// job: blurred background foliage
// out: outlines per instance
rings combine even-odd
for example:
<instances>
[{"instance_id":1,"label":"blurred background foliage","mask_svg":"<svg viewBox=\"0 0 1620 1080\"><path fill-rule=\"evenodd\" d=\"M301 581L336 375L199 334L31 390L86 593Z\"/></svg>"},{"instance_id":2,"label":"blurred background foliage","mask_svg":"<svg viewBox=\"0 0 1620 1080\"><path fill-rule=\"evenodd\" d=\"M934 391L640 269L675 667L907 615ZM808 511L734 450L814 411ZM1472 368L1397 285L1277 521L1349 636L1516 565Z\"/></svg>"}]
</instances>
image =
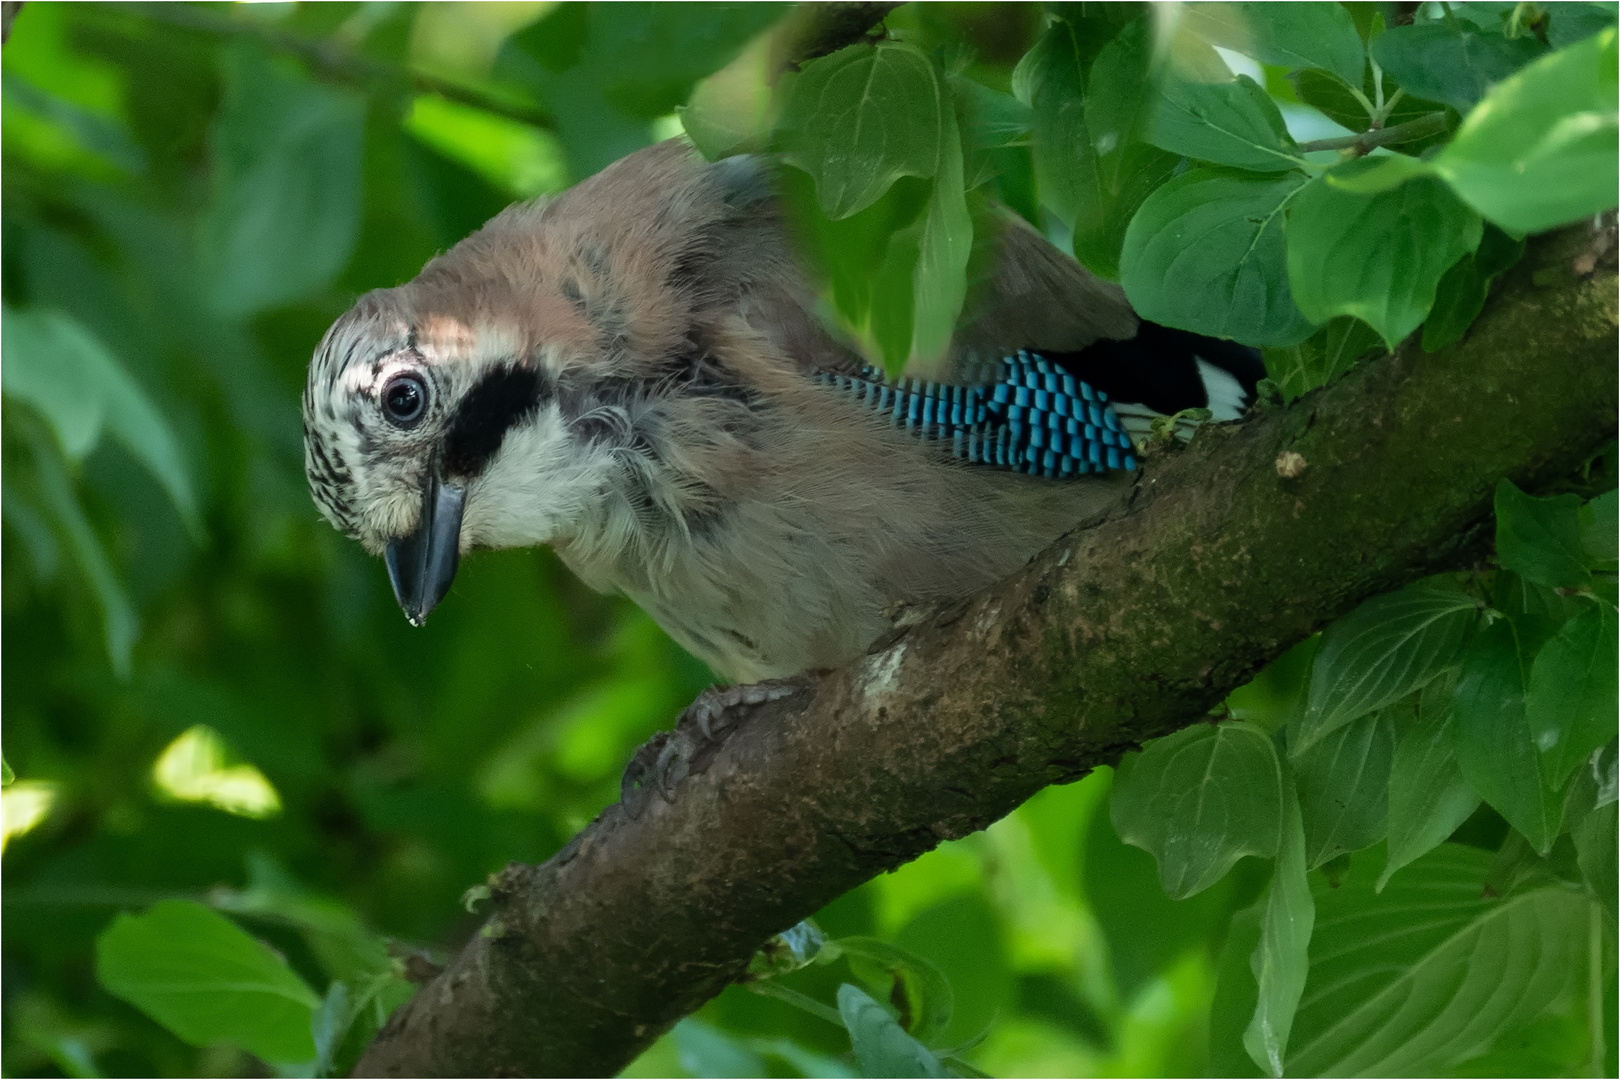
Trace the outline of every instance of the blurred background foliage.
<instances>
[{"instance_id":1,"label":"blurred background foliage","mask_svg":"<svg viewBox=\"0 0 1620 1080\"><path fill-rule=\"evenodd\" d=\"M137 929L165 920L226 953L251 946L163 901L200 901L273 947L317 996L314 1070L345 1069L382 1015L477 928L477 885L509 860L542 861L617 796L622 764L712 679L629 603L588 593L544 550L478 554L425 630L412 630L394 607L382 566L319 520L304 484L297 408L308 356L324 329L363 291L404 281L510 201L556 191L701 116L705 149L761 129L786 6L755 4L59 4L24 5L3 52L4 541L5 728L4 1069L7 1075L267 1075L266 1058L301 1053L242 1038L186 1041L110 992L139 960ZM1255 1005L1217 993L1218 972L1249 963L1270 865L1252 858L1190 900L1167 899L1151 854L1120 842L1108 814L1111 769L1046 791L987 831L944 847L839 899L816 919L829 939L883 942L719 998L632 1064L630 1075L854 1075L847 1034L803 1003L831 1001L840 982L860 981L907 1012L918 984L944 974L955 1006L930 1043L959 1050L953 1062L1000 1075L1171 1075L1254 1070L1236 1040ZM982 186L1062 240L1067 227L1038 197L1024 118L1007 119L1015 65L1042 36L1044 11L1036 4L940 3L899 8L887 28L973 94L963 185ZM1512 1044L1470 1067L1573 1074L1595 1061L1590 987L1574 987L1503 1036ZM877 352L906 354L912 330L879 326L883 279L826 264L831 303ZM855 225L807 217L823 260L859 248L862 227L885 242L929 197L903 180ZM1233 715L1273 730L1298 702L1307 654L1234 697ZM1346 133L1255 64L1299 140ZM1486 807L1459 834L1495 849L1508 827ZM1317 925L1333 925L1326 891Z\"/></svg>"}]
</instances>

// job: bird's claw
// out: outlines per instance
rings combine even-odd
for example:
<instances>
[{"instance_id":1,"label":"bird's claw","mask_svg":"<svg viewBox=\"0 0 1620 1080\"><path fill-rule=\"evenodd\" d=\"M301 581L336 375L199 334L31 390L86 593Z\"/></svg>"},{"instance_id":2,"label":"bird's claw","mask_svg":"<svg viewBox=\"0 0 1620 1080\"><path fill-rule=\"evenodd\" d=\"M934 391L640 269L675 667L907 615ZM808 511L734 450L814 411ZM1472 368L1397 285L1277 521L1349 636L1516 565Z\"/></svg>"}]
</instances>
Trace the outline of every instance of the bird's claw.
<instances>
[{"instance_id":1,"label":"bird's claw","mask_svg":"<svg viewBox=\"0 0 1620 1080\"><path fill-rule=\"evenodd\" d=\"M795 693L799 687L785 681L723 687L711 686L682 712L673 731L658 732L635 752L621 779L621 806L631 819L639 818L649 791L656 790L666 802L674 802L675 789L687 776L703 770L740 717L727 714L737 707L764 705Z\"/></svg>"}]
</instances>

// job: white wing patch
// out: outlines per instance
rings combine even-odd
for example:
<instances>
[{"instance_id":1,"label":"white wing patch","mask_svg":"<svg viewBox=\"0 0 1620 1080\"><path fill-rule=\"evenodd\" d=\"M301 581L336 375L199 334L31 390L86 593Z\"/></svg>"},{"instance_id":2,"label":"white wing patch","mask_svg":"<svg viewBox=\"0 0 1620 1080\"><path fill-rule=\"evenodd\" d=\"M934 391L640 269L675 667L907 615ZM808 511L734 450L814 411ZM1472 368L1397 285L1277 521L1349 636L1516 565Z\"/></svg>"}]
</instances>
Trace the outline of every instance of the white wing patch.
<instances>
[{"instance_id":1,"label":"white wing patch","mask_svg":"<svg viewBox=\"0 0 1620 1080\"><path fill-rule=\"evenodd\" d=\"M1247 405L1248 397L1241 384L1228 372L1195 356L1200 377L1206 393L1207 407L1212 412L1212 420L1219 422L1235 420L1241 416Z\"/></svg>"}]
</instances>

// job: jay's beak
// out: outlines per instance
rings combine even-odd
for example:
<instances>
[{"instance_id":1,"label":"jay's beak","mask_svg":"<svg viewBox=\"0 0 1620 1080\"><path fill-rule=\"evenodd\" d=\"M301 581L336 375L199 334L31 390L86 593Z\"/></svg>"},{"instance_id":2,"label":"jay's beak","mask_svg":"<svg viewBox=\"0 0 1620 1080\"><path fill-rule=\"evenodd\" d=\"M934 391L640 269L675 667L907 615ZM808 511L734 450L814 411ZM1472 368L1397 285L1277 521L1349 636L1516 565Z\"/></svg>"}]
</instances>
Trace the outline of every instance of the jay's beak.
<instances>
[{"instance_id":1,"label":"jay's beak","mask_svg":"<svg viewBox=\"0 0 1620 1080\"><path fill-rule=\"evenodd\" d=\"M385 560L395 596L408 620L415 626L423 625L427 616L445 596L455 576L459 558L459 542L465 495L464 487L442 482L431 468L424 490L422 512L414 533L389 541L385 551Z\"/></svg>"}]
</instances>

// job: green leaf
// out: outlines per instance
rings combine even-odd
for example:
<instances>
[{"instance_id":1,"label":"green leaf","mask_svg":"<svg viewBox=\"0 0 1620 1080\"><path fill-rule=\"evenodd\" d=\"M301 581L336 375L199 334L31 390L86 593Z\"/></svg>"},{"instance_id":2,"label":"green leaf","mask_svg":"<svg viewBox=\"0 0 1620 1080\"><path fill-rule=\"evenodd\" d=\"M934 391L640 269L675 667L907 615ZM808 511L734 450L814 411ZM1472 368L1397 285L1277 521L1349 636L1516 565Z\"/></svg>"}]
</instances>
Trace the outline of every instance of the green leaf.
<instances>
[{"instance_id":1,"label":"green leaf","mask_svg":"<svg viewBox=\"0 0 1620 1080\"><path fill-rule=\"evenodd\" d=\"M1252 961L1260 943L1262 918L1270 898L1269 892L1254 904L1232 917L1216 966L1217 979L1214 997L1210 1009L1210 1054L1208 1075L1223 1077L1258 1077L1264 1074L1249 1055L1243 1043L1243 1036L1253 1018L1258 1001L1258 991Z\"/></svg>"},{"instance_id":2,"label":"green leaf","mask_svg":"<svg viewBox=\"0 0 1620 1080\"><path fill-rule=\"evenodd\" d=\"M1071 213L1074 255L1092 271L1111 280L1118 280L1125 232L1144 200L1173 174L1181 158L1139 140L1151 106L1149 73L1153 46L1151 28L1144 19L1129 24L1100 51L1091 69L1084 100L1084 136L1058 151L1067 164L1077 193Z\"/></svg>"},{"instance_id":3,"label":"green leaf","mask_svg":"<svg viewBox=\"0 0 1620 1080\"><path fill-rule=\"evenodd\" d=\"M1419 1076L1444 1074L1448 1067L1486 1049L1500 1032L1537 1014L1568 985L1569 973L1580 963L1585 943L1586 901L1580 892L1560 884L1489 901L1480 892L1492 856L1476 849L1446 845L1415 862L1379 896L1373 893L1374 860L1352 860L1349 874L1337 888L1317 888L1317 922L1311 946L1311 972L1293 1030L1287 1066L1289 1075Z\"/></svg>"},{"instance_id":4,"label":"green leaf","mask_svg":"<svg viewBox=\"0 0 1620 1080\"><path fill-rule=\"evenodd\" d=\"M1434 305L1424 324L1422 346L1426 352L1434 352L1460 341L1481 311L1493 279L1515 264L1524 252L1524 239L1510 237L1494 225L1486 225L1479 248L1474 254L1466 255L1450 268L1439 281Z\"/></svg>"},{"instance_id":5,"label":"green leaf","mask_svg":"<svg viewBox=\"0 0 1620 1080\"><path fill-rule=\"evenodd\" d=\"M1085 118L1085 83L1073 28L1065 19L1054 21L1018 63L1013 76L1013 89L1018 98L1031 107L1031 152L1041 201L1061 219L1072 222L1088 196L1081 173L1095 169L1095 156Z\"/></svg>"},{"instance_id":6,"label":"green leaf","mask_svg":"<svg viewBox=\"0 0 1620 1080\"><path fill-rule=\"evenodd\" d=\"M1409 93L1445 104L1465 113L1481 100L1490 88L1542 53L1545 48L1533 37L1506 38L1499 33L1474 31L1454 19L1436 22L1392 27L1370 44L1371 57Z\"/></svg>"},{"instance_id":7,"label":"green leaf","mask_svg":"<svg viewBox=\"0 0 1620 1080\"><path fill-rule=\"evenodd\" d=\"M688 1016L676 1024L674 1032L681 1067L689 1076L731 1078L761 1077L769 1075L764 1060L751 1049L721 1030Z\"/></svg>"},{"instance_id":8,"label":"green leaf","mask_svg":"<svg viewBox=\"0 0 1620 1080\"><path fill-rule=\"evenodd\" d=\"M1553 588L1583 588L1590 584L1591 577L1586 565L1580 520L1581 502L1578 496L1568 494L1550 498L1536 498L1526 494L1504 477L1496 486L1494 503L1497 521L1496 542L1498 560L1504 568L1518 573L1532 582Z\"/></svg>"},{"instance_id":9,"label":"green leaf","mask_svg":"<svg viewBox=\"0 0 1620 1080\"><path fill-rule=\"evenodd\" d=\"M1374 887L1381 893L1392 874L1441 845L1478 807L1482 799L1463 777L1454 752L1455 722L1449 709L1420 709L1418 723L1402 736L1396 748L1389 776L1387 862Z\"/></svg>"},{"instance_id":10,"label":"green leaf","mask_svg":"<svg viewBox=\"0 0 1620 1080\"><path fill-rule=\"evenodd\" d=\"M1305 164L1303 157L1287 130L1279 109L1262 88L1246 75L1231 81L1206 83L1171 74L1163 78L1146 140L1167 151L1216 164L1260 172L1289 172Z\"/></svg>"},{"instance_id":11,"label":"green leaf","mask_svg":"<svg viewBox=\"0 0 1620 1080\"><path fill-rule=\"evenodd\" d=\"M1352 368L1358 360L1375 350L1384 352L1383 341L1377 332L1360 320L1346 316L1329 321L1303 342L1293 346L1268 348L1261 351L1269 376L1278 384L1285 401L1291 401L1316 388L1332 382Z\"/></svg>"},{"instance_id":12,"label":"green leaf","mask_svg":"<svg viewBox=\"0 0 1620 1080\"><path fill-rule=\"evenodd\" d=\"M79 500L66 467L49 436L41 430L29 432L41 498L60 529L67 535L70 548L101 609L105 645L113 672L119 679L127 679L131 672L133 646L138 635L139 625L133 606Z\"/></svg>"},{"instance_id":13,"label":"green leaf","mask_svg":"<svg viewBox=\"0 0 1620 1080\"><path fill-rule=\"evenodd\" d=\"M1395 747L1395 726L1388 709L1353 720L1327 735L1293 760L1304 827L1306 865L1313 869L1343 853L1361 850L1384 838L1387 824L1389 779Z\"/></svg>"},{"instance_id":14,"label":"green leaf","mask_svg":"<svg viewBox=\"0 0 1620 1080\"><path fill-rule=\"evenodd\" d=\"M1173 900L1165 894L1153 855L1121 840L1106 812L1096 812L1072 847L1082 857L1078 885L1107 945L1107 964L1120 999L1128 1001L1189 953L1217 936L1239 894L1250 884L1247 866L1227 875L1219 884L1185 900ZM1240 1032L1253 1008L1252 999L1238 1026ZM1249 860L1255 871L1269 871L1257 860Z\"/></svg>"},{"instance_id":15,"label":"green leaf","mask_svg":"<svg viewBox=\"0 0 1620 1080\"><path fill-rule=\"evenodd\" d=\"M1187 898L1217 883L1245 854L1271 858L1277 851L1282 809L1279 767L1271 739L1252 724L1225 721L1217 725L1200 724L1149 743L1141 754L1127 754L1118 767L1111 798L1111 818L1121 840L1154 854L1165 893L1176 899Z\"/></svg>"},{"instance_id":16,"label":"green leaf","mask_svg":"<svg viewBox=\"0 0 1620 1080\"><path fill-rule=\"evenodd\" d=\"M1581 875L1591 891L1604 906L1611 921L1616 917L1616 902L1620 889L1620 874L1617 870L1617 852L1620 848L1620 839L1617 835L1617 814L1620 804L1610 802L1588 812L1571 831Z\"/></svg>"},{"instance_id":17,"label":"green leaf","mask_svg":"<svg viewBox=\"0 0 1620 1080\"><path fill-rule=\"evenodd\" d=\"M107 990L141 1009L182 1039L198 1047L225 1041L273 1063L309 1062L316 1057L310 1019L322 1000L270 949L209 908L189 901L162 901L140 916L121 914L96 940L96 977Z\"/></svg>"},{"instance_id":18,"label":"green leaf","mask_svg":"<svg viewBox=\"0 0 1620 1080\"><path fill-rule=\"evenodd\" d=\"M1226 705L1232 719L1252 721L1268 732L1274 732L1295 716L1302 707L1311 669L1320 645L1320 636L1313 635L1293 647L1266 667L1248 683L1232 691L1227 697Z\"/></svg>"},{"instance_id":19,"label":"green leaf","mask_svg":"<svg viewBox=\"0 0 1620 1080\"><path fill-rule=\"evenodd\" d=\"M1307 704L1296 738L1291 739L1290 754L1300 756L1322 738L1356 718L1396 703L1456 662L1477 619L1477 603L1465 593L1419 585L1374 598L1327 627L1314 669Z\"/></svg>"},{"instance_id":20,"label":"green leaf","mask_svg":"<svg viewBox=\"0 0 1620 1080\"><path fill-rule=\"evenodd\" d=\"M1452 264L1479 245L1482 220L1439 180L1420 176L1389 190L1370 195L1344 190L1335 181L1378 166L1365 158L1339 167L1302 188L1290 209L1287 224L1288 272L1295 299L1305 316L1320 323L1339 315L1355 315L1379 331L1391 349L1425 319L1433 303L1440 278Z\"/></svg>"},{"instance_id":21,"label":"green leaf","mask_svg":"<svg viewBox=\"0 0 1620 1080\"><path fill-rule=\"evenodd\" d=\"M202 532L186 460L164 416L110 350L75 318L56 311L6 309L0 321L5 363L0 369L5 394L32 405L50 424L64 452L71 461L81 461L98 443L105 427L162 487L195 537Z\"/></svg>"},{"instance_id":22,"label":"green leaf","mask_svg":"<svg viewBox=\"0 0 1620 1080\"><path fill-rule=\"evenodd\" d=\"M1257 987L1256 1008L1242 1039L1246 1051L1268 1076L1282 1077L1291 1030L1307 979L1309 950L1315 918L1315 906L1307 878L1304 829L1300 807L1290 784L1285 784L1281 838L1275 870L1268 892L1259 941L1250 960Z\"/></svg>"},{"instance_id":23,"label":"green leaf","mask_svg":"<svg viewBox=\"0 0 1620 1080\"><path fill-rule=\"evenodd\" d=\"M948 1075L942 1064L924 1045L906 1033L879 1003L850 983L839 986L837 997L839 1010L849 1034L862 1077L943 1077Z\"/></svg>"},{"instance_id":24,"label":"green leaf","mask_svg":"<svg viewBox=\"0 0 1620 1080\"><path fill-rule=\"evenodd\" d=\"M966 296L966 275L974 230L966 202L963 173L963 157L954 109L947 107L944 111L940 157L918 244L918 251L913 275L914 295L913 354L928 359L939 359L948 347Z\"/></svg>"},{"instance_id":25,"label":"green leaf","mask_svg":"<svg viewBox=\"0 0 1620 1080\"><path fill-rule=\"evenodd\" d=\"M1524 706L1531 736L1539 751L1543 775L1548 787L1561 788L1571 773L1591 756L1592 752L1615 737L1620 699L1620 683L1617 679L1616 654L1620 647L1615 610L1606 602L1592 599L1538 651L1531 668Z\"/></svg>"},{"instance_id":26,"label":"green leaf","mask_svg":"<svg viewBox=\"0 0 1620 1080\"><path fill-rule=\"evenodd\" d=\"M834 940L835 951L849 960L852 971L876 990L880 990L888 1000L893 1000L894 986L898 983L907 1002L907 1031L921 1039L930 1039L949 1026L954 1010L954 997L949 980L932 962L908 950L877 938L861 936L850 936Z\"/></svg>"},{"instance_id":27,"label":"green leaf","mask_svg":"<svg viewBox=\"0 0 1620 1080\"><path fill-rule=\"evenodd\" d=\"M1139 315L1161 324L1254 345L1289 345L1307 338L1314 328L1294 304L1288 278L1282 223L1284 210L1308 179L1300 172L1265 178L1209 168L1192 168L1160 187L1146 199L1128 227L1120 260L1122 286Z\"/></svg>"},{"instance_id":28,"label":"green leaf","mask_svg":"<svg viewBox=\"0 0 1620 1080\"><path fill-rule=\"evenodd\" d=\"M1433 167L1463 199L1490 220L1513 232L1540 232L1615 207L1620 174L1615 151L1617 135L1617 84L1616 31L1612 29L1539 59L1496 86L1463 123L1452 142L1432 160Z\"/></svg>"},{"instance_id":29,"label":"green leaf","mask_svg":"<svg viewBox=\"0 0 1620 1080\"><path fill-rule=\"evenodd\" d=\"M1263 63L1291 69L1323 69L1350 86L1361 87L1365 63L1364 46L1348 11L1339 4L1316 4L1210 3L1187 6L1182 16L1186 26L1211 43L1242 53Z\"/></svg>"},{"instance_id":30,"label":"green leaf","mask_svg":"<svg viewBox=\"0 0 1620 1080\"><path fill-rule=\"evenodd\" d=\"M1617 16L1616 5L1611 2L1597 3L1561 3L1547 11L1550 17L1547 32L1548 42L1555 48L1561 48L1597 34L1615 25Z\"/></svg>"},{"instance_id":31,"label":"green leaf","mask_svg":"<svg viewBox=\"0 0 1620 1080\"><path fill-rule=\"evenodd\" d=\"M1616 562L1620 557L1620 498L1620 491L1611 490L1589 501L1582 514L1587 520L1582 535L1583 548L1592 568L1614 570Z\"/></svg>"},{"instance_id":32,"label":"green leaf","mask_svg":"<svg viewBox=\"0 0 1620 1080\"><path fill-rule=\"evenodd\" d=\"M212 190L199 225L203 283L216 308L226 315L245 316L300 300L327 285L350 260L360 228L361 156L365 103L358 95L304 79L246 35L238 35L223 49L224 99L211 134L214 167Z\"/></svg>"},{"instance_id":33,"label":"green leaf","mask_svg":"<svg viewBox=\"0 0 1620 1080\"><path fill-rule=\"evenodd\" d=\"M652 2L631 2L592 6L588 10L588 29L579 67L569 77L596 83L604 100L622 116L645 122L664 116L686 100L695 82L729 64L746 44L782 17L782 6L768 3L724 2L697 4L672 4Z\"/></svg>"},{"instance_id":34,"label":"green leaf","mask_svg":"<svg viewBox=\"0 0 1620 1080\"><path fill-rule=\"evenodd\" d=\"M1501 619L1479 634L1466 652L1454 700L1456 713L1456 755L1464 777L1540 854L1546 855L1559 831L1562 801L1544 782L1525 711L1525 673L1513 626Z\"/></svg>"},{"instance_id":35,"label":"green leaf","mask_svg":"<svg viewBox=\"0 0 1620 1080\"><path fill-rule=\"evenodd\" d=\"M945 141L944 116L949 107L929 59L913 47L888 43L854 45L808 63L795 79L776 130L785 160L812 175L822 209L834 220L844 219L875 203L900 176L934 177Z\"/></svg>"}]
</instances>

